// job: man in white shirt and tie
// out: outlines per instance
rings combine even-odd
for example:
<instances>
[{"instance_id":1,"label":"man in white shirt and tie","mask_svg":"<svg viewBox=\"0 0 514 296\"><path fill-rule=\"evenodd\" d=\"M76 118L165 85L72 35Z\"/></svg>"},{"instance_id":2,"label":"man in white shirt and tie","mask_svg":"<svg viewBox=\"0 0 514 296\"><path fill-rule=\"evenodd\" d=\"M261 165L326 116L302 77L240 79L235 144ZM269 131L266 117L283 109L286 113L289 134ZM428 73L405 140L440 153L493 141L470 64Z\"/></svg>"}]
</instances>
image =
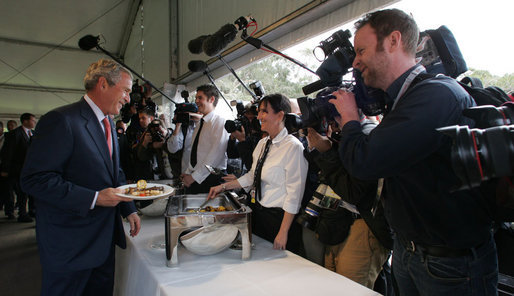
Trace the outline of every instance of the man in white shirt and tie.
<instances>
[{"instance_id":1,"label":"man in white shirt and tie","mask_svg":"<svg viewBox=\"0 0 514 296\"><path fill-rule=\"evenodd\" d=\"M194 130L191 145L191 149L185 149L183 157L190 160L185 172L180 176L186 188L186 192L190 194L203 193L208 193L211 186L220 185L220 177L211 175L206 165L222 170L226 170L227 158L226 152L229 135L224 127L225 119L214 112L219 98L219 93L213 85L207 84L198 87L195 99L199 113L203 114L203 118Z\"/></svg>"}]
</instances>

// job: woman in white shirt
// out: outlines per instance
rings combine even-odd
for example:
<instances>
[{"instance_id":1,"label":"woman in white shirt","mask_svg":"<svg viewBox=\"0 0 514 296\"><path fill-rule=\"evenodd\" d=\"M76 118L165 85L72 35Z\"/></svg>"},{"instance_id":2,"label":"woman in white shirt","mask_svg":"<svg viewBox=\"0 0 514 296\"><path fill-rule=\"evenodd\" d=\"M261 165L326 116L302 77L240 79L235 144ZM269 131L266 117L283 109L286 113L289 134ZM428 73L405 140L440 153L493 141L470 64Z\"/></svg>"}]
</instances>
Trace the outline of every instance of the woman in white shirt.
<instances>
[{"instance_id":1,"label":"woman in white shirt","mask_svg":"<svg viewBox=\"0 0 514 296\"><path fill-rule=\"evenodd\" d=\"M273 243L275 249L287 249L297 253L301 247L301 226L294 221L295 216L299 211L304 190L308 166L307 161L303 155L303 146L299 140L293 136L288 134L284 124L286 114L291 112L291 106L288 98L280 94L273 94L264 97L259 104L258 118L261 123L261 130L270 135L260 140L253 152L253 161L251 170L240 178L211 188L207 198L213 198L222 191L239 188L251 189L252 201L250 205L252 209L252 225L253 233Z\"/></svg>"}]
</instances>

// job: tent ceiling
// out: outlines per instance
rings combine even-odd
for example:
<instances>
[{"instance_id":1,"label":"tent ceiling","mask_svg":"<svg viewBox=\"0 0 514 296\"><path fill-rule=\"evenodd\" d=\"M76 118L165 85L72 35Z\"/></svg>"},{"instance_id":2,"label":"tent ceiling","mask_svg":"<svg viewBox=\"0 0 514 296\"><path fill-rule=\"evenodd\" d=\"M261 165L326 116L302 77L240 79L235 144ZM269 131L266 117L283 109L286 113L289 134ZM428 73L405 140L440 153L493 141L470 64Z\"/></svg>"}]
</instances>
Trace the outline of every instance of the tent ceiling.
<instances>
[{"instance_id":1,"label":"tent ceiling","mask_svg":"<svg viewBox=\"0 0 514 296\"><path fill-rule=\"evenodd\" d=\"M90 34L97 35L101 33L107 42L102 46L118 56L126 44L131 26L139 1L102 0L80 1L55 0L45 1L16 0L18 1L3 1L0 13L0 114L18 114L24 112L40 114L58 106L75 101L84 91L82 80L85 70L90 63L104 56L95 50L85 51L78 48L78 40L85 35Z\"/></svg>"},{"instance_id":2,"label":"tent ceiling","mask_svg":"<svg viewBox=\"0 0 514 296\"><path fill-rule=\"evenodd\" d=\"M78 48L78 40L85 35L102 35L105 42L102 47L125 61L127 65L159 87L168 82L197 84L201 78L199 73L188 73L187 62L196 59L208 61L216 78L226 73L221 62L205 55L194 56L186 50L188 41L202 34L212 34L224 24L231 23L240 16L250 14L258 20L259 26L258 37L268 44L280 50L350 18L393 1L389 0L264 0L260 1L216 0L94 0L87 1L69 0L36 1L28 0L2 1L0 13L0 118L15 118L24 111L41 115L54 108L75 101L84 93L82 81L85 70L89 64L107 55L96 50L85 51ZM233 42L222 52L227 61L236 69L258 58L262 57L263 53L247 45L239 39Z\"/></svg>"}]
</instances>

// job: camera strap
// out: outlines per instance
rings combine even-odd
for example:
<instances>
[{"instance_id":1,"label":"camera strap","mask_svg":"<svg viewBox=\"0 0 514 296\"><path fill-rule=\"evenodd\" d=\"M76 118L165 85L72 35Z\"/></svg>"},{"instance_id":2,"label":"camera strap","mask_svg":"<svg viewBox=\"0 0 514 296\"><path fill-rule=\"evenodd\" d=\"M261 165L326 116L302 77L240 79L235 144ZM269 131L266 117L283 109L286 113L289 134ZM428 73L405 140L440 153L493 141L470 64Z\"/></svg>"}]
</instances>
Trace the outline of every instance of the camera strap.
<instances>
[{"instance_id":1,"label":"camera strap","mask_svg":"<svg viewBox=\"0 0 514 296\"><path fill-rule=\"evenodd\" d=\"M419 64L418 64L416 68L410 73L404 82L395 100L391 109L391 112L395 108L397 104L400 99L406 92L409 88L411 84L414 80L421 72L425 71L425 67L423 65Z\"/></svg>"}]
</instances>

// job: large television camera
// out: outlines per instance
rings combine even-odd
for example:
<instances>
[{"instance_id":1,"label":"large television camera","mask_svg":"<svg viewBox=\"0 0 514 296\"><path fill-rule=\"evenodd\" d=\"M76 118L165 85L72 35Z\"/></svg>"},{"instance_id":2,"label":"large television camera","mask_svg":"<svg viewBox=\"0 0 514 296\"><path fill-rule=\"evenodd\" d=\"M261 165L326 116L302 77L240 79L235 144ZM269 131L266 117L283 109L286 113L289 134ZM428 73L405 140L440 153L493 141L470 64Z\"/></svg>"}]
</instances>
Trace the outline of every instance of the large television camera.
<instances>
[{"instance_id":1,"label":"large television camera","mask_svg":"<svg viewBox=\"0 0 514 296\"><path fill-rule=\"evenodd\" d=\"M323 41L321 41L319 46L314 49L314 54L319 60L324 59L324 61L316 71L316 73L321 79L302 88L303 92L307 95L318 90L326 88L317 94L315 98L303 97L297 99L302 115L302 122L305 127L313 127L319 131L324 129L328 122L333 121L335 116L339 115L334 106L327 101L336 97L330 94L338 89L343 88L353 92L355 95L357 106L362 110L365 115L373 116L383 113L385 104L383 91L365 86L359 70L351 70L355 55L354 48L349 39L352 36L348 29L345 31L339 30ZM343 81L343 76L353 71L353 78L349 81Z\"/></svg>"},{"instance_id":2,"label":"large television camera","mask_svg":"<svg viewBox=\"0 0 514 296\"><path fill-rule=\"evenodd\" d=\"M509 102L500 107L495 107L491 105L486 105L474 107L464 110L463 114L467 117L475 120L475 128L470 128L467 126L450 126L440 128L437 130L452 137L454 141L452 148L452 164L455 172L461 181L461 185L459 189L466 189L479 186L483 181L501 177L514 176L514 103ZM510 200L514 202L514 192L511 190L507 190L506 194L510 194ZM514 209L514 205L510 206Z\"/></svg>"},{"instance_id":3,"label":"large television camera","mask_svg":"<svg viewBox=\"0 0 514 296\"><path fill-rule=\"evenodd\" d=\"M188 102L189 92L185 90L181 92L182 99L183 98L184 99L184 103L177 103L175 106L174 117L173 115L172 123L175 124L179 123L184 124L184 125L189 123L190 119L190 114L188 113L196 113L198 112L198 108L196 104L194 103L190 103Z\"/></svg>"}]
</instances>

